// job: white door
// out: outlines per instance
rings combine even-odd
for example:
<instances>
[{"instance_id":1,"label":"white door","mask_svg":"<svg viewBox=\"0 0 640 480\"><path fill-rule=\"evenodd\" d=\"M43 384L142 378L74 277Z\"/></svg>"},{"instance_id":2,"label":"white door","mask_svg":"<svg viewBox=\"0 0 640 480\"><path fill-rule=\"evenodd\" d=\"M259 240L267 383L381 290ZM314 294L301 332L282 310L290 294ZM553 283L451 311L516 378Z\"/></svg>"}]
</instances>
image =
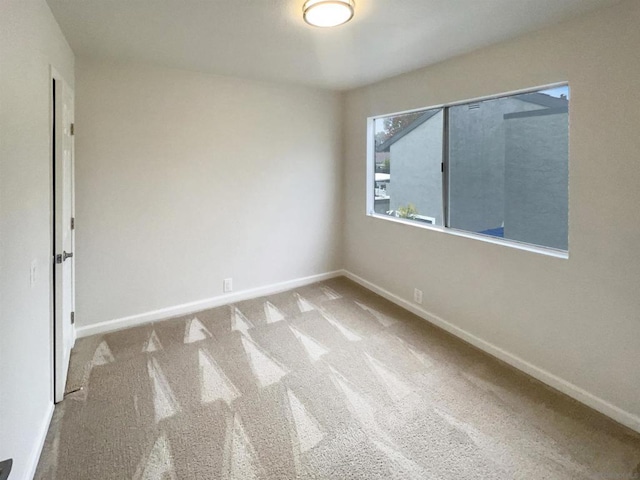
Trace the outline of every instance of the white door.
<instances>
[{"instance_id":1,"label":"white door","mask_svg":"<svg viewBox=\"0 0 640 480\"><path fill-rule=\"evenodd\" d=\"M55 344L54 371L54 395L56 403L63 400L71 350L74 342L73 326L74 298L74 234L73 230L74 204L73 198L74 186L73 170L74 164L73 152L74 94L70 87L54 73L53 77L54 107L54 125L53 129L54 151L53 165L54 211L54 337Z\"/></svg>"}]
</instances>

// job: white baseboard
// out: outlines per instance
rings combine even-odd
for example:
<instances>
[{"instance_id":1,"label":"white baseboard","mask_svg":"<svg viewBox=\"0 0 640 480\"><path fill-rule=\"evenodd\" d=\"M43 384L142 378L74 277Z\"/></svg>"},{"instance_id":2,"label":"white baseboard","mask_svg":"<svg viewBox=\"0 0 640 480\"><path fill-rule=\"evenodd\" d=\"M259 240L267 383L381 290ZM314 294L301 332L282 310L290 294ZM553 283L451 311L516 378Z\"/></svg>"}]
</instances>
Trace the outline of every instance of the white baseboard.
<instances>
[{"instance_id":1,"label":"white baseboard","mask_svg":"<svg viewBox=\"0 0 640 480\"><path fill-rule=\"evenodd\" d=\"M379 295L463 340L489 354L501 360L580 402L609 417L623 425L635 431L640 433L640 417L624 410L545 370L540 368L505 350L468 332L408 301L344 269L343 275Z\"/></svg>"},{"instance_id":2,"label":"white baseboard","mask_svg":"<svg viewBox=\"0 0 640 480\"><path fill-rule=\"evenodd\" d=\"M183 304L107 321L77 328L75 332L78 338L115 331L181 315L186 315L200 311L232 303L281 292L344 275L342 270L319 274L260 287L222 295L215 297Z\"/></svg>"},{"instance_id":3,"label":"white baseboard","mask_svg":"<svg viewBox=\"0 0 640 480\"><path fill-rule=\"evenodd\" d=\"M45 414L41 428L29 461L29 465L27 468L27 474L26 479L33 479L35 475L38 464L44 445L55 408L53 401L51 401Z\"/></svg>"}]
</instances>

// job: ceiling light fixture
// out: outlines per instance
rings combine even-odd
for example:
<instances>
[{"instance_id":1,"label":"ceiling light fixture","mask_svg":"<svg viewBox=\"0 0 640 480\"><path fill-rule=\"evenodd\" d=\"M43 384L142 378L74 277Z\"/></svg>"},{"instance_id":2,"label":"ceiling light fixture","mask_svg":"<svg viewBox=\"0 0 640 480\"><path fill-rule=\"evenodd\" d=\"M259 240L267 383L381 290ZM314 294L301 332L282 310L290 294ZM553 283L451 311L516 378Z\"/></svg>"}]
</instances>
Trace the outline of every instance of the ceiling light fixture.
<instances>
[{"instance_id":1,"label":"ceiling light fixture","mask_svg":"<svg viewBox=\"0 0 640 480\"><path fill-rule=\"evenodd\" d=\"M355 0L307 0L303 6L303 18L308 24L319 27L332 27L344 24L351 20L354 15L355 4Z\"/></svg>"}]
</instances>

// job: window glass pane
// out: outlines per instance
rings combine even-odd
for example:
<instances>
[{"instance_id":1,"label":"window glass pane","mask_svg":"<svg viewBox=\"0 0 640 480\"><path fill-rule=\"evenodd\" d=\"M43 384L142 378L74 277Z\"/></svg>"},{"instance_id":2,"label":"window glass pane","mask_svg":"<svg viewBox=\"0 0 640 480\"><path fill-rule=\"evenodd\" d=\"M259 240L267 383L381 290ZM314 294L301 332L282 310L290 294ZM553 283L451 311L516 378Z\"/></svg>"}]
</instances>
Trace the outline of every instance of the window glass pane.
<instances>
[{"instance_id":1,"label":"window glass pane","mask_svg":"<svg viewBox=\"0 0 640 480\"><path fill-rule=\"evenodd\" d=\"M376 213L383 214L429 224L443 225L443 217L442 176L441 169L443 142L443 113L441 108L375 119L374 123L375 143L375 164L374 209Z\"/></svg>"},{"instance_id":2,"label":"window glass pane","mask_svg":"<svg viewBox=\"0 0 640 480\"><path fill-rule=\"evenodd\" d=\"M552 89L449 107L449 227L544 246L567 250L568 226L568 119L569 87L561 87Z\"/></svg>"}]
</instances>

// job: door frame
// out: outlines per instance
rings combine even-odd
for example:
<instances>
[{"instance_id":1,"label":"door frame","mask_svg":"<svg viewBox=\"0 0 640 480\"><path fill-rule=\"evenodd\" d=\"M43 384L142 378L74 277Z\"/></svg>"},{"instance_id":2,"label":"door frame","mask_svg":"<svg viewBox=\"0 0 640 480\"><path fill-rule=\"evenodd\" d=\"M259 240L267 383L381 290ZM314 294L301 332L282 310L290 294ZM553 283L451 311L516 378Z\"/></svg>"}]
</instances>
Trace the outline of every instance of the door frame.
<instances>
[{"instance_id":1,"label":"door frame","mask_svg":"<svg viewBox=\"0 0 640 480\"><path fill-rule=\"evenodd\" d=\"M57 155L62 144L63 130L56 122L56 117L61 110L64 98L62 94L64 85L69 85L65 78L58 72L54 66L50 65L49 87L50 105L49 113L50 123L49 129L50 137L49 177L50 199L50 249L51 257L49 283L50 281L50 314L52 357L52 367L51 390L54 403L58 403L64 399L64 385L60 390L56 386L56 379L61 375L66 377L69 365L60 364L56 359L64 356L64 346L62 342L62 322L66 320L56 315L56 252L56 234L57 230L56 205L56 167ZM71 216L75 218L75 146L72 136L71 145L71 173L70 178L71 188ZM75 258L71 266L71 292L72 310L75 311ZM75 345L76 335L75 325L71 325L71 345L67 347L71 349ZM71 236L72 252L75 252L75 230L71 229ZM75 94L72 88L73 107L75 110Z\"/></svg>"}]
</instances>

